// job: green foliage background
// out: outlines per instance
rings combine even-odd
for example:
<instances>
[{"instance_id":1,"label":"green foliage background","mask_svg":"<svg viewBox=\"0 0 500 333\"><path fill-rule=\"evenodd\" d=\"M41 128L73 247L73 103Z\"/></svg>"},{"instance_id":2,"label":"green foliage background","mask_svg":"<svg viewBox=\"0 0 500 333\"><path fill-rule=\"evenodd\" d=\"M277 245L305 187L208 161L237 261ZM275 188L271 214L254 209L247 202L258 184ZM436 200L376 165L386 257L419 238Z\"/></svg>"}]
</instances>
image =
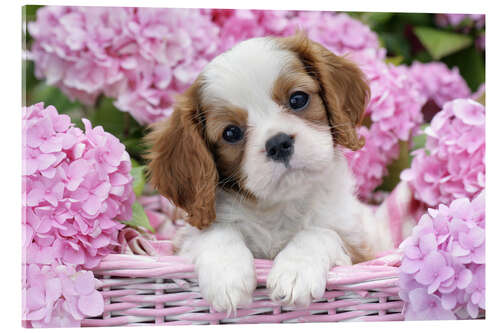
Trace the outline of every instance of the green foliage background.
<instances>
[{"instance_id":1,"label":"green foliage background","mask_svg":"<svg viewBox=\"0 0 500 333\"><path fill-rule=\"evenodd\" d=\"M470 20L466 20L457 28L440 28L435 23L435 14L423 13L368 13L351 12L350 15L362 21L378 34L381 44L387 49L388 57L392 58L396 64L400 63L409 65L416 60L422 62L441 61L447 64L449 68L457 67L473 92L485 81L485 52L477 49L475 45L475 40L480 34L484 33L484 29L476 29ZM468 29L467 33L463 32Z\"/></svg>"}]
</instances>

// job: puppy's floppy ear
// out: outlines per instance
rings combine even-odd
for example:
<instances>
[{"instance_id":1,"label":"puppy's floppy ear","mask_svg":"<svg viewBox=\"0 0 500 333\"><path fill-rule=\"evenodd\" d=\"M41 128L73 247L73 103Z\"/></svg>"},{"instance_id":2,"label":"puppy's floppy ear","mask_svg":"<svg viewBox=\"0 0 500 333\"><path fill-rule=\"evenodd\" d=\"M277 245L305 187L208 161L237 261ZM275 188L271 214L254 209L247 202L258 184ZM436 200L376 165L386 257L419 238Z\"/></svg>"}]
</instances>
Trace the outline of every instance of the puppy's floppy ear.
<instances>
[{"instance_id":1,"label":"puppy's floppy ear","mask_svg":"<svg viewBox=\"0 0 500 333\"><path fill-rule=\"evenodd\" d=\"M320 94L327 112L329 122L335 142L353 150L360 149L364 144L364 139L360 139L357 134L355 128L361 123L365 109L370 97L370 90L363 73L354 63L343 57L334 54L321 45L308 39L304 33L300 32L294 36L283 38L284 46L297 54L304 65L307 72L315 78L320 83Z\"/></svg>"},{"instance_id":2,"label":"puppy's floppy ear","mask_svg":"<svg viewBox=\"0 0 500 333\"><path fill-rule=\"evenodd\" d=\"M153 125L152 130L146 137L146 141L150 146L150 150L147 156L149 160L148 169L151 183L160 193L171 200L174 204L183 209L189 214L188 222L197 228L202 229L210 225L215 219L215 194L218 177L215 164L212 156L203 137L203 116L200 109L198 94L198 85L196 82L178 99L172 115L165 120Z\"/></svg>"}]
</instances>

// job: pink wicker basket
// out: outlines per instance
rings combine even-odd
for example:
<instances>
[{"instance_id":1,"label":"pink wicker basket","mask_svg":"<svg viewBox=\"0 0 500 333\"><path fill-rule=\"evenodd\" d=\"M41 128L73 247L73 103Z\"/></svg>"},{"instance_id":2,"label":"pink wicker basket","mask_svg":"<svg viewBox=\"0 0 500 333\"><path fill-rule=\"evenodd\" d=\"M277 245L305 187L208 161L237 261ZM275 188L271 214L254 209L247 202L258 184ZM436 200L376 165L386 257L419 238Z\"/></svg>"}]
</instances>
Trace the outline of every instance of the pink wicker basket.
<instances>
[{"instance_id":1,"label":"pink wicker basket","mask_svg":"<svg viewBox=\"0 0 500 333\"><path fill-rule=\"evenodd\" d=\"M177 256L152 257L143 255L115 254L108 255L93 272L101 283L100 288L105 300L104 314L97 318L84 319L81 326L143 325L147 324L166 325L201 324L257 323L318 322L359 321L381 321L402 320L403 303L398 296L398 267L401 255L394 253L375 260L352 266L341 266L333 268L329 273L326 291L322 299L314 301L308 308L298 308L281 306L271 301L268 296L268 291L265 287L267 276L273 261L265 260L255 260L258 286L254 294L254 301L249 307L238 310L236 314L229 316L225 313L213 311L200 294L193 266Z\"/></svg>"},{"instance_id":2,"label":"pink wicker basket","mask_svg":"<svg viewBox=\"0 0 500 333\"><path fill-rule=\"evenodd\" d=\"M172 237L183 223L178 210L162 197L155 195L139 198L157 232L156 236L128 228L121 231L119 236L120 254L111 254L105 257L93 271L105 300L104 313L100 316L83 320L82 326L159 325L257 323L364 321L392 321L404 319L403 312L404 302L398 297L399 269L401 255L397 252L386 254L378 259L351 266L336 266L329 272L326 289L322 299L316 300L307 308L297 308L279 305L271 301L266 287L266 279L272 265L270 260L255 260L258 286L253 296L253 303L229 316L224 312L215 312L201 296L193 266L180 257L173 255ZM379 209L380 216L389 220L394 243L399 244L406 215L411 199L407 188L398 186Z\"/></svg>"}]
</instances>

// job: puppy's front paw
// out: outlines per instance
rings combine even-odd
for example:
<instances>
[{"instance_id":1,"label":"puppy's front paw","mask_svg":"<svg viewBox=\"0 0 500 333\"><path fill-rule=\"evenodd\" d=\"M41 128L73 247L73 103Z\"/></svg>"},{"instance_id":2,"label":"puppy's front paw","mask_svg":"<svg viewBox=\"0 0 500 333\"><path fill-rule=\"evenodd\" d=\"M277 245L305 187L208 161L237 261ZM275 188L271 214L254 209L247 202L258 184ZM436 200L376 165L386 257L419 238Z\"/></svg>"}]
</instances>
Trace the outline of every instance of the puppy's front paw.
<instances>
[{"instance_id":1,"label":"puppy's front paw","mask_svg":"<svg viewBox=\"0 0 500 333\"><path fill-rule=\"evenodd\" d=\"M278 256L267 278L267 287L271 292L271 300L289 305L308 306L313 299L317 299L322 297L324 293L326 285L327 272L321 264L314 260L302 259L284 256Z\"/></svg>"},{"instance_id":2,"label":"puppy's front paw","mask_svg":"<svg viewBox=\"0 0 500 333\"><path fill-rule=\"evenodd\" d=\"M240 262L232 262L222 266L221 262L215 265L211 265L201 266L198 271L200 291L202 295L212 306L217 311L225 311L228 315L235 312L237 308L250 304L253 300L252 295L256 287L256 278L253 260L247 261L244 260Z\"/></svg>"}]
</instances>

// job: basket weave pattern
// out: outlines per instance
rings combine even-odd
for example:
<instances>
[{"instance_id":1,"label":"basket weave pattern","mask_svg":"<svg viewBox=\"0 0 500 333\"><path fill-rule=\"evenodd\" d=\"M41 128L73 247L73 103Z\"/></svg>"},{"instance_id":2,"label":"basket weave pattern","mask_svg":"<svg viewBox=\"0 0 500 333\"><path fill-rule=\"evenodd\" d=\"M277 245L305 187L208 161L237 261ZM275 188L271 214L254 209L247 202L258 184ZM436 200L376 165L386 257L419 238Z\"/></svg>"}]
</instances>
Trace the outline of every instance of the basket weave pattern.
<instances>
[{"instance_id":1,"label":"basket weave pattern","mask_svg":"<svg viewBox=\"0 0 500 333\"><path fill-rule=\"evenodd\" d=\"M272 261L255 259L258 286L253 296L253 303L229 316L224 312L214 312L200 294L193 265L176 256L166 256L152 257L143 255L117 254L108 255L93 272L100 281L100 288L105 300L104 314L97 318L84 319L81 326L143 325L147 324L166 325L200 324L261 323L315 322L360 321L380 321L403 320L402 310L404 304L398 296L398 268L400 261L400 254L394 253L375 260L352 266L335 266L329 273L325 293L322 299L316 300L307 308L299 308L282 306L271 301L268 296L270 292L265 288L267 275L271 268Z\"/></svg>"}]
</instances>

